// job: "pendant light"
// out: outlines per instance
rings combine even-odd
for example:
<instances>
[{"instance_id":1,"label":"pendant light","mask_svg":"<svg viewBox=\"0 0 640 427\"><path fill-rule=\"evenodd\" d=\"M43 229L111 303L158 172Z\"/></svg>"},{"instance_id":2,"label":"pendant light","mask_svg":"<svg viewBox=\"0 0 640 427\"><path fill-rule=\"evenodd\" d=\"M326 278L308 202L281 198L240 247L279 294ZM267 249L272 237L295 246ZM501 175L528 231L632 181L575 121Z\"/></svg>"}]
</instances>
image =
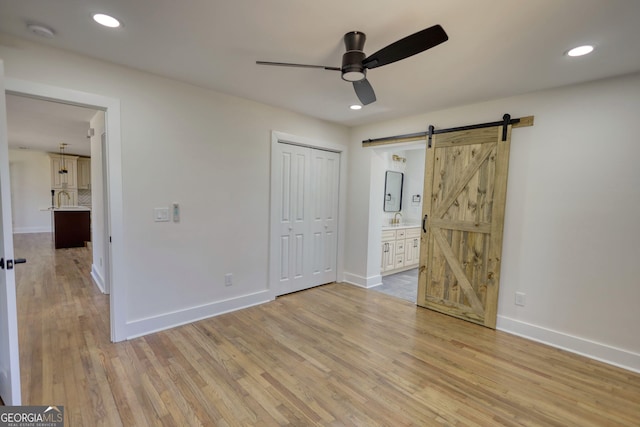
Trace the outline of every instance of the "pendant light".
<instances>
[{"instance_id":1,"label":"pendant light","mask_svg":"<svg viewBox=\"0 0 640 427\"><path fill-rule=\"evenodd\" d=\"M57 172L60 174L65 174L69 173L65 166L64 153L65 147L69 144L64 143L60 143L59 147L60 149L60 161L61 159L60 166L60 170Z\"/></svg>"}]
</instances>

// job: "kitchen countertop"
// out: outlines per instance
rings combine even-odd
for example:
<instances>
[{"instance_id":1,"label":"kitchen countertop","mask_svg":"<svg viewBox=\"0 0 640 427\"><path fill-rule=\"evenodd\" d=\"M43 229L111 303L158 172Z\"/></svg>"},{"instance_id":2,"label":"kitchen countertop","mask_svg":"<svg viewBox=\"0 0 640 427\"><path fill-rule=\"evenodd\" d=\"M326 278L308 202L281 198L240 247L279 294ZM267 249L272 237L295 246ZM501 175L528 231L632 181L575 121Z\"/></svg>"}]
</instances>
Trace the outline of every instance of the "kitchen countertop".
<instances>
[{"instance_id":1,"label":"kitchen countertop","mask_svg":"<svg viewBox=\"0 0 640 427\"><path fill-rule=\"evenodd\" d=\"M84 206L63 206L61 207L52 207L40 209L42 211L91 211L91 208Z\"/></svg>"}]
</instances>

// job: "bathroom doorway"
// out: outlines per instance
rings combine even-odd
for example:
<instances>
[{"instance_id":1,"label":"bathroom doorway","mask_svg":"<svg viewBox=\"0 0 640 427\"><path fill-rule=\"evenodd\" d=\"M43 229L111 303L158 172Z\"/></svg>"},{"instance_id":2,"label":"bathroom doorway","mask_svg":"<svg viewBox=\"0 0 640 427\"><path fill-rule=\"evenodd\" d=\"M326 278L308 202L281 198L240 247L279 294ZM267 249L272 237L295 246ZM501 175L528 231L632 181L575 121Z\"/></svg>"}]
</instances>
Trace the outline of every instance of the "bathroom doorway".
<instances>
[{"instance_id":1,"label":"bathroom doorway","mask_svg":"<svg viewBox=\"0 0 640 427\"><path fill-rule=\"evenodd\" d=\"M426 147L425 140L411 143L380 147L372 151L372 188L377 188L379 203L372 203L372 209L379 211L374 217L379 217L381 233L380 248L380 283L370 289L410 301L415 304L417 300L418 276L418 267L420 248L420 224L422 212L422 198L424 183L424 171Z\"/></svg>"}]
</instances>

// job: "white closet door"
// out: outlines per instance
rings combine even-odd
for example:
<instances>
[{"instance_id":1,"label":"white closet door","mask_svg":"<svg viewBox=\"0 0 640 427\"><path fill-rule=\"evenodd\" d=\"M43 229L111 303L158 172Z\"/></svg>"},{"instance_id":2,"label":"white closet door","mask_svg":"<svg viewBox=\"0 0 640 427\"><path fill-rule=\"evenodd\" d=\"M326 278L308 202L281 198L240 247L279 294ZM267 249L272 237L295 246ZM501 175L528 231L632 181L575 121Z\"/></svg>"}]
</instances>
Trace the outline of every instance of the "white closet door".
<instances>
[{"instance_id":1,"label":"white closet door","mask_svg":"<svg viewBox=\"0 0 640 427\"><path fill-rule=\"evenodd\" d=\"M270 283L275 291L275 296L306 289L336 280L338 192L339 184L339 153L328 152L290 144L276 143L273 149L272 156L270 266Z\"/></svg>"},{"instance_id":2,"label":"white closet door","mask_svg":"<svg viewBox=\"0 0 640 427\"><path fill-rule=\"evenodd\" d=\"M337 279L336 267L337 257L337 225L339 184L339 165L340 157L339 153L313 149L312 153L311 168L311 187L312 205L311 232L313 258L311 272L313 286L333 282Z\"/></svg>"},{"instance_id":3,"label":"white closet door","mask_svg":"<svg viewBox=\"0 0 640 427\"><path fill-rule=\"evenodd\" d=\"M308 148L287 144L277 144L278 150L274 153L277 169L274 177L277 181L274 186L277 217L276 217L278 233L272 241L276 240L276 246L271 248L278 261L277 266L278 295L296 291L304 288L310 272L310 242L307 234L310 212L309 175L310 153Z\"/></svg>"}]
</instances>

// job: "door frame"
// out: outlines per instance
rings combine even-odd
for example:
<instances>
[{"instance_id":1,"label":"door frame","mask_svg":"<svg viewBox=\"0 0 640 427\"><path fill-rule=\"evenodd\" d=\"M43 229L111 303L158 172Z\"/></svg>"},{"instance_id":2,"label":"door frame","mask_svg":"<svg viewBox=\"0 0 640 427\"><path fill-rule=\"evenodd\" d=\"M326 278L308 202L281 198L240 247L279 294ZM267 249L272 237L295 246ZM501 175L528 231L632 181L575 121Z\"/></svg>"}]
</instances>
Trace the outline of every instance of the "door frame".
<instances>
[{"instance_id":1,"label":"door frame","mask_svg":"<svg viewBox=\"0 0 640 427\"><path fill-rule=\"evenodd\" d=\"M336 266L337 282L342 282L344 278L344 247L345 225L343 220L346 216L346 184L347 146L325 141L321 141L277 131L271 131L270 158L270 191L268 228L269 232L268 252L269 256L268 267L268 287L271 300L275 299L278 294L276 272L278 271L276 263L277 255L271 251L273 240L277 238L273 225L273 218L277 217L277 207L275 202L279 189L274 188L276 168L274 153L278 143L283 143L340 153L340 173L338 202L337 253Z\"/></svg>"},{"instance_id":2,"label":"door frame","mask_svg":"<svg viewBox=\"0 0 640 427\"><path fill-rule=\"evenodd\" d=\"M0 227L2 231L0 238L0 255L7 260L7 264L0 273L0 309L4 310L0 314L0 347L0 397L4 404L16 406L21 404L21 385L19 351L19 342L15 272L14 268L9 268L8 262L13 262L14 256L11 185L10 181L7 118L5 93L3 91L0 95L0 165L0 184L2 188L0 196L2 200L0 204ZM4 63L0 58L0 90L4 90Z\"/></svg>"},{"instance_id":3,"label":"door frame","mask_svg":"<svg viewBox=\"0 0 640 427\"><path fill-rule=\"evenodd\" d=\"M111 241L111 251L107 257L109 261L105 266L105 270L109 269L110 285L110 334L112 342L118 342L126 339L126 287L124 283L124 259L125 247L124 242L123 219L121 141L121 126L120 99L59 87L11 78L5 78L5 90L7 94L11 94L101 110L105 112L105 125L107 136L107 168L103 173L103 178L108 185L109 193L105 198L108 205L109 218L105 218L105 241Z\"/></svg>"}]
</instances>

